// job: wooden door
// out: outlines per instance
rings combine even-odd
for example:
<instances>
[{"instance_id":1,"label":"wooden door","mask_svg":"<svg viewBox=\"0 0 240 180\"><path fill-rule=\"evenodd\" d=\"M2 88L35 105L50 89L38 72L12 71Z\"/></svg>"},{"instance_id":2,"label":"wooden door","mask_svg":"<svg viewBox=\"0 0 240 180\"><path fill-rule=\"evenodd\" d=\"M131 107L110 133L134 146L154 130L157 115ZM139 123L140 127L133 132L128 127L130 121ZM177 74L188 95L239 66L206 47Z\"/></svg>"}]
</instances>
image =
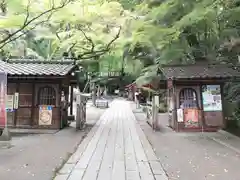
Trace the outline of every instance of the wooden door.
<instances>
[{"instance_id":1,"label":"wooden door","mask_svg":"<svg viewBox=\"0 0 240 180\"><path fill-rule=\"evenodd\" d=\"M32 121L32 102L33 98L32 96L33 92L33 88L32 84L28 83L22 83L20 84L19 85L19 107L17 111L16 124L18 126L30 126Z\"/></svg>"}]
</instances>

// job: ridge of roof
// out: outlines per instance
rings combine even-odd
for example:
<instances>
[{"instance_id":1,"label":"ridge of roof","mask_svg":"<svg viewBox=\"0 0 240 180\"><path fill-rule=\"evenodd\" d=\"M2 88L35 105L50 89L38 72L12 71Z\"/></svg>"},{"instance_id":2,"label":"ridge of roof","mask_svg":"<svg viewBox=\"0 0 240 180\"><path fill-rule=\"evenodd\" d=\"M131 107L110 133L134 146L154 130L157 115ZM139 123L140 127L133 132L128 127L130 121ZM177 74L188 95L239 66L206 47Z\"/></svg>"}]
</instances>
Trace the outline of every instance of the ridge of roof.
<instances>
[{"instance_id":1,"label":"ridge of roof","mask_svg":"<svg viewBox=\"0 0 240 180\"><path fill-rule=\"evenodd\" d=\"M76 64L76 61L73 59L57 59L59 60L55 59L49 60L31 59L27 59L21 58L23 59L19 58L21 59L7 59L3 61L4 60L0 60L8 64L14 64L12 63L17 64Z\"/></svg>"}]
</instances>

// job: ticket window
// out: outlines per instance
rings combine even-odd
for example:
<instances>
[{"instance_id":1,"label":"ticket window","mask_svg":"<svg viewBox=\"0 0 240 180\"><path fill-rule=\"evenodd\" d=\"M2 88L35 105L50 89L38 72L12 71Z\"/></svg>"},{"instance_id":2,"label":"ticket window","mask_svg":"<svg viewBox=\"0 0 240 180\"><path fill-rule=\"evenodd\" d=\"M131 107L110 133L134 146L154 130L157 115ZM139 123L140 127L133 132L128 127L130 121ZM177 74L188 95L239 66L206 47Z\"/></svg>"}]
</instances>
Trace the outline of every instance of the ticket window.
<instances>
[{"instance_id":1,"label":"ticket window","mask_svg":"<svg viewBox=\"0 0 240 180\"><path fill-rule=\"evenodd\" d=\"M195 90L191 88L185 88L181 89L181 90L179 94L179 106L181 107L178 107L184 109L199 108L198 103L197 94Z\"/></svg>"}]
</instances>

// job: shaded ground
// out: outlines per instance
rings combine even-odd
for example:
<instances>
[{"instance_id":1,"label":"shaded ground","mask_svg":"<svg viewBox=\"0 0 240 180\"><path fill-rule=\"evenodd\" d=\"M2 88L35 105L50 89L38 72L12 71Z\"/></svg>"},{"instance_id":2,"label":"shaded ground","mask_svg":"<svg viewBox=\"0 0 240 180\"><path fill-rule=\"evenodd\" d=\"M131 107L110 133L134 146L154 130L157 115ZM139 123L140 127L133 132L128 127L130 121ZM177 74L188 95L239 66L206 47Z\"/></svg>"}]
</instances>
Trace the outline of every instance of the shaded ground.
<instances>
[{"instance_id":1,"label":"shaded ground","mask_svg":"<svg viewBox=\"0 0 240 180\"><path fill-rule=\"evenodd\" d=\"M134 114L135 115L145 134L155 150L155 152L163 166L168 175L170 180L232 180L240 180L239 164L240 165L240 142L238 138L226 134L226 136L220 133L176 133L166 127L167 122L166 121L167 117L164 115L160 116L161 122L163 126L161 129L161 132L153 132L149 125L145 122L145 118L144 114L139 112Z\"/></svg>"},{"instance_id":2,"label":"shaded ground","mask_svg":"<svg viewBox=\"0 0 240 180\"><path fill-rule=\"evenodd\" d=\"M228 132L233 134L239 137L240 137L240 128L236 128L238 127L234 128L227 128L226 131L228 131Z\"/></svg>"},{"instance_id":3,"label":"shaded ground","mask_svg":"<svg viewBox=\"0 0 240 180\"><path fill-rule=\"evenodd\" d=\"M55 168L59 166L73 153L75 149L82 139L87 133L91 128L92 126L104 111L102 110L91 107L87 111L88 116L87 120L90 125L88 127L86 131L76 131L74 127L70 127L53 134L29 135L28 136L16 137L13 138L12 143L13 147L9 149L0 149L0 179L3 180L50 180L54 174L56 169Z\"/></svg>"}]
</instances>

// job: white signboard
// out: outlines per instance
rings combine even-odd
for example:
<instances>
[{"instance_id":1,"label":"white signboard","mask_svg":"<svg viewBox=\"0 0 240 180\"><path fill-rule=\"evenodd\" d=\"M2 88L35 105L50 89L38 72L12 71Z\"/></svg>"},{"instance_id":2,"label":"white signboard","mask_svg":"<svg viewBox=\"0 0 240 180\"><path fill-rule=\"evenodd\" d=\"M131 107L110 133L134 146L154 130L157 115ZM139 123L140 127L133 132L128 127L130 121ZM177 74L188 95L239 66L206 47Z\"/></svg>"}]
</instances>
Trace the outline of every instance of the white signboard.
<instances>
[{"instance_id":1,"label":"white signboard","mask_svg":"<svg viewBox=\"0 0 240 180\"><path fill-rule=\"evenodd\" d=\"M6 109L12 110L14 107L14 95L7 95L6 104Z\"/></svg>"},{"instance_id":2,"label":"white signboard","mask_svg":"<svg viewBox=\"0 0 240 180\"><path fill-rule=\"evenodd\" d=\"M19 99L19 93L17 91L14 95L14 106L13 107L14 109L18 109Z\"/></svg>"},{"instance_id":3,"label":"white signboard","mask_svg":"<svg viewBox=\"0 0 240 180\"><path fill-rule=\"evenodd\" d=\"M202 87L203 106L203 110L206 111L222 111L222 105L221 94L221 90L220 85L207 85Z\"/></svg>"},{"instance_id":4,"label":"white signboard","mask_svg":"<svg viewBox=\"0 0 240 180\"><path fill-rule=\"evenodd\" d=\"M184 122L183 117L183 109L177 109L177 118L178 122Z\"/></svg>"},{"instance_id":5,"label":"white signboard","mask_svg":"<svg viewBox=\"0 0 240 180\"><path fill-rule=\"evenodd\" d=\"M159 106L159 96L154 96L154 105Z\"/></svg>"}]
</instances>

